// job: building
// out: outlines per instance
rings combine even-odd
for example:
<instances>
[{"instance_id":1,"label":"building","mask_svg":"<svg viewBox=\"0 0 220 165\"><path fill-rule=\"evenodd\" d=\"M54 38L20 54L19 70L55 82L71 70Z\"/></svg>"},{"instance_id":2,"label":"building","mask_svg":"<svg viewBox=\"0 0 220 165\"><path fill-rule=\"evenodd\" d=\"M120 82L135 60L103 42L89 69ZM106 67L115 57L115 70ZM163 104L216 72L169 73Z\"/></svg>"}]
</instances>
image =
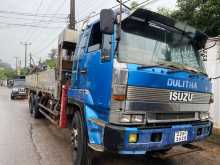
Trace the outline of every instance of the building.
<instances>
[{"instance_id":1,"label":"building","mask_svg":"<svg viewBox=\"0 0 220 165\"><path fill-rule=\"evenodd\" d=\"M214 103L211 104L210 111L210 117L213 119L215 128L220 128L220 35L219 37L211 38L208 40L206 48L208 48L205 53L207 55L207 59L205 62L206 69L208 74L211 79L212 83L214 98Z\"/></svg>"}]
</instances>

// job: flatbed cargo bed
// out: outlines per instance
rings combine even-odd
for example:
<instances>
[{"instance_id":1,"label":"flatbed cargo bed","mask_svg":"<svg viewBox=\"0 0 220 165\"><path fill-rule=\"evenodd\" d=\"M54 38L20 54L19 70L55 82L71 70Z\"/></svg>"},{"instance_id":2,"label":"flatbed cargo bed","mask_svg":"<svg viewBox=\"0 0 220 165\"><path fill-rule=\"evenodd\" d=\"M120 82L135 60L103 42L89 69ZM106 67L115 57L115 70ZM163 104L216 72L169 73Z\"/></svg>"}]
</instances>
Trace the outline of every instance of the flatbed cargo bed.
<instances>
[{"instance_id":1,"label":"flatbed cargo bed","mask_svg":"<svg viewBox=\"0 0 220 165\"><path fill-rule=\"evenodd\" d=\"M51 69L49 70L43 71L28 75L29 76L26 76L25 86L30 89L35 90L40 90L44 92L49 93L55 97L56 99L58 96L57 92L58 90L58 82L56 78L56 73L55 69Z\"/></svg>"}]
</instances>

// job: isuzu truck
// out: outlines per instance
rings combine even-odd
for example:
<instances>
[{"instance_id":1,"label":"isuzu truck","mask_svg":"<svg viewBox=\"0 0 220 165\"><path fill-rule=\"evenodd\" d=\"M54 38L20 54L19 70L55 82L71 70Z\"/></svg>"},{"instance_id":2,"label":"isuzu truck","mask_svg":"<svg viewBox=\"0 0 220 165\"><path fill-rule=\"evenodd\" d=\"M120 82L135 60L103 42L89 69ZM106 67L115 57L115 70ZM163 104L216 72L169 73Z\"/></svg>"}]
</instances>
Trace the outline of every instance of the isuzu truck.
<instances>
[{"instance_id":1,"label":"isuzu truck","mask_svg":"<svg viewBox=\"0 0 220 165\"><path fill-rule=\"evenodd\" d=\"M206 139L210 135L212 128L212 123L209 118L209 107L213 100L211 90L211 83L205 70L199 51L204 48L207 40L207 35L185 24L145 9L139 8L131 13L115 11L111 9L103 9L98 20L87 23L82 30L78 31L69 29L64 30L59 39L59 54L56 68L51 70L36 72L26 77L26 84L29 92L29 108L32 115L36 118L45 117L62 128L70 128L72 134L71 138L73 149L73 159L75 165L83 165L96 164L92 161L94 153L110 152L125 155L142 155L154 151L166 151L177 145L185 145L197 141Z\"/></svg>"}]
</instances>

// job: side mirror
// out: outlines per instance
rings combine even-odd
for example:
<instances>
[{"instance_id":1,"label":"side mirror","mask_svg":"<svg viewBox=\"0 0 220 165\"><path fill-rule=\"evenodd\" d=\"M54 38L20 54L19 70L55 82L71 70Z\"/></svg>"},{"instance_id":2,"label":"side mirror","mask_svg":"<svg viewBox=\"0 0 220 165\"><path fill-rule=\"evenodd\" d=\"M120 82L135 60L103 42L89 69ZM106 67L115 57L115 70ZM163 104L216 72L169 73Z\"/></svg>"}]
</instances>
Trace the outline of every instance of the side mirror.
<instances>
[{"instance_id":1,"label":"side mirror","mask_svg":"<svg viewBox=\"0 0 220 165\"><path fill-rule=\"evenodd\" d=\"M197 50L203 49L204 48L207 41L208 37L207 35L201 32L197 31L196 32L193 38L192 43Z\"/></svg>"},{"instance_id":2,"label":"side mirror","mask_svg":"<svg viewBox=\"0 0 220 165\"><path fill-rule=\"evenodd\" d=\"M111 34L109 35L113 34L114 30L114 24L115 18L114 13L112 9L102 9L100 15L100 29L103 34Z\"/></svg>"}]
</instances>

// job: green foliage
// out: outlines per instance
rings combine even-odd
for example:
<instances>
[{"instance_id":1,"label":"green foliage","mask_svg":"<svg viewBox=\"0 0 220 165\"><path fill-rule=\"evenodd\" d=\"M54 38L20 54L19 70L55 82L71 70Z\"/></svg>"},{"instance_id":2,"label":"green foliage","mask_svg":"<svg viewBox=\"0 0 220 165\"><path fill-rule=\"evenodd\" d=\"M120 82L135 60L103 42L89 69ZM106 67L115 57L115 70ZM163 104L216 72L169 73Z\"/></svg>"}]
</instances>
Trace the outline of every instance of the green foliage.
<instances>
[{"instance_id":1,"label":"green foliage","mask_svg":"<svg viewBox=\"0 0 220 165\"><path fill-rule=\"evenodd\" d=\"M11 79L15 77L16 75L16 71L10 68L5 68L1 67L0 70L0 79Z\"/></svg>"},{"instance_id":2,"label":"green foliage","mask_svg":"<svg viewBox=\"0 0 220 165\"><path fill-rule=\"evenodd\" d=\"M158 8L157 13L158 13L165 16L171 17L172 11L168 10L170 9L164 8Z\"/></svg>"},{"instance_id":3,"label":"green foliage","mask_svg":"<svg viewBox=\"0 0 220 165\"><path fill-rule=\"evenodd\" d=\"M47 67L51 69L56 67L56 61L58 60L54 59L47 59L45 62L45 63L47 66Z\"/></svg>"},{"instance_id":4,"label":"green foliage","mask_svg":"<svg viewBox=\"0 0 220 165\"><path fill-rule=\"evenodd\" d=\"M0 59L0 79L8 79L12 78L16 75L16 71L12 69L10 65L9 64L4 62Z\"/></svg>"},{"instance_id":5,"label":"green foliage","mask_svg":"<svg viewBox=\"0 0 220 165\"><path fill-rule=\"evenodd\" d=\"M185 22L190 25L205 32L210 36L214 37L220 35L220 1L218 0L177 0L177 5L178 9L177 10L172 12L171 16L175 19Z\"/></svg>"},{"instance_id":6,"label":"green foliage","mask_svg":"<svg viewBox=\"0 0 220 165\"><path fill-rule=\"evenodd\" d=\"M132 1L130 5L131 9L134 9L139 5L137 1Z\"/></svg>"},{"instance_id":7,"label":"green foliage","mask_svg":"<svg viewBox=\"0 0 220 165\"><path fill-rule=\"evenodd\" d=\"M57 58L58 50L56 49L51 49L50 53L47 55L49 55L49 59L46 59L42 64L47 66L48 69L51 69L56 68L57 62Z\"/></svg>"},{"instance_id":8,"label":"green foliage","mask_svg":"<svg viewBox=\"0 0 220 165\"><path fill-rule=\"evenodd\" d=\"M29 69L27 68L21 68L20 71L20 75L24 75L24 76L28 74L29 73Z\"/></svg>"}]
</instances>

